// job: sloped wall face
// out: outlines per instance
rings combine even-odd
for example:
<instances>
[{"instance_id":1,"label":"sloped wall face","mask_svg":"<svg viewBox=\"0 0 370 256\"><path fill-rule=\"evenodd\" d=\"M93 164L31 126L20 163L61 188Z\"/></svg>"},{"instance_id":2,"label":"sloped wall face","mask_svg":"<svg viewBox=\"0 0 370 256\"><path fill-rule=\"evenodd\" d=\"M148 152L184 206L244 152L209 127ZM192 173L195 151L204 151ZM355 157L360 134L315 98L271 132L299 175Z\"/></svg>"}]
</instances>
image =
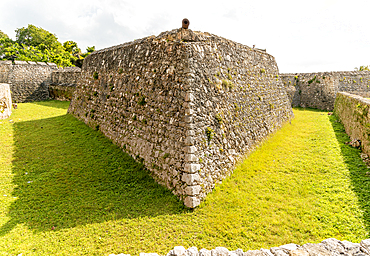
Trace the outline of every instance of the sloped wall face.
<instances>
[{"instance_id":1,"label":"sloped wall face","mask_svg":"<svg viewBox=\"0 0 370 256\"><path fill-rule=\"evenodd\" d=\"M77 67L67 67L65 68L60 68L53 71L51 75L51 83L57 85L67 85L73 86L77 85L79 79L81 74L81 69Z\"/></svg>"},{"instance_id":2,"label":"sloped wall face","mask_svg":"<svg viewBox=\"0 0 370 256\"><path fill-rule=\"evenodd\" d=\"M174 191L181 198L185 197L182 192L187 184L181 180L185 164L185 137L187 130L184 120L185 114L185 88L186 76L184 72L186 65L186 53L184 49L184 44L149 38L91 54L84 61L81 78L73 97L70 107L68 111L93 128L98 129L137 160L142 161L159 183Z\"/></svg>"},{"instance_id":3,"label":"sloped wall face","mask_svg":"<svg viewBox=\"0 0 370 256\"><path fill-rule=\"evenodd\" d=\"M79 79L81 75L81 69L77 67L67 67L65 68L60 68L52 72L51 77L51 82L48 86L49 95L53 99L64 101L68 101L72 100L72 96L74 92Z\"/></svg>"},{"instance_id":4,"label":"sloped wall face","mask_svg":"<svg viewBox=\"0 0 370 256\"><path fill-rule=\"evenodd\" d=\"M197 197L201 199L214 188L215 184L223 180L232 170L236 161L242 157L269 134L282 126L282 124L293 117L287 94L283 87L278 75L278 69L274 58L269 54L220 38L209 38L206 42L192 43L189 47L189 62L191 82L190 113L187 118L188 123L191 128L190 134L187 138L187 142L190 149L187 158L193 160L191 168L194 172L194 178L188 181L189 185L198 184L200 192Z\"/></svg>"},{"instance_id":5,"label":"sloped wall face","mask_svg":"<svg viewBox=\"0 0 370 256\"><path fill-rule=\"evenodd\" d=\"M364 98L360 96L343 92L338 93L335 102L334 114L338 117L345 128L346 132L352 140L361 140L361 147L366 154L370 155L370 130L369 126L370 120L370 100Z\"/></svg>"},{"instance_id":6,"label":"sloped wall face","mask_svg":"<svg viewBox=\"0 0 370 256\"><path fill-rule=\"evenodd\" d=\"M10 86L9 85L4 83L0 83L0 120L3 119L10 117L11 113L12 102L10 90Z\"/></svg>"},{"instance_id":7,"label":"sloped wall face","mask_svg":"<svg viewBox=\"0 0 370 256\"><path fill-rule=\"evenodd\" d=\"M288 98L278 77L278 71L274 58L267 54L209 34L180 29L163 33L159 36L147 38L94 53L85 59L81 78L68 111L89 125L101 131L114 142L135 158L143 162L159 183L165 185L189 207L196 207L214 187L216 183L220 181L229 174L237 160L285 122L293 116Z\"/></svg>"},{"instance_id":8,"label":"sloped wall face","mask_svg":"<svg viewBox=\"0 0 370 256\"><path fill-rule=\"evenodd\" d=\"M39 101L49 99L48 85L51 80L51 74L53 70L57 69L57 66L53 63L41 63L21 61L16 61L13 65L11 61L0 61L0 82L9 84L12 96L12 100L15 102L20 102Z\"/></svg>"},{"instance_id":9,"label":"sloped wall face","mask_svg":"<svg viewBox=\"0 0 370 256\"><path fill-rule=\"evenodd\" d=\"M343 72L334 72L312 73L280 74L282 81L288 93L292 106L308 107L331 111L334 107L335 98L338 92L342 91L357 94L370 93L370 71L345 71Z\"/></svg>"},{"instance_id":10,"label":"sloped wall face","mask_svg":"<svg viewBox=\"0 0 370 256\"><path fill-rule=\"evenodd\" d=\"M49 99L49 96L47 83L50 82L52 70L52 68L44 63L40 64L37 64L33 62L16 61L14 66L12 64L12 70L8 77L8 82L11 86L12 98L14 102L22 102L39 101Z\"/></svg>"}]
</instances>

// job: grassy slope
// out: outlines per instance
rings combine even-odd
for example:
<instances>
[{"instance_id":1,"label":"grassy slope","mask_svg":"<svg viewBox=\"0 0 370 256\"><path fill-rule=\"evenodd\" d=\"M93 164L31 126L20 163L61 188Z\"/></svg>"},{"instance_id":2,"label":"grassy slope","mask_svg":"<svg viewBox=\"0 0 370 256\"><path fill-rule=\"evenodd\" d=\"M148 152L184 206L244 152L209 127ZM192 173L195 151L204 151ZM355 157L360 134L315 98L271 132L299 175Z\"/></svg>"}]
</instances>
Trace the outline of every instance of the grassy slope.
<instances>
[{"instance_id":1,"label":"grassy slope","mask_svg":"<svg viewBox=\"0 0 370 256\"><path fill-rule=\"evenodd\" d=\"M69 115L65 115L69 103L51 101L47 102L20 104L11 117L14 123L7 119L0 122L0 255L70 255L107 255L111 253L130 253L134 255L144 251L165 254L176 245L193 246L210 249L219 246L224 246L230 249L242 248L243 250L264 248L290 243L318 242L329 237L357 242L367 237L370 225L370 178L365 175L367 169L359 157L359 151L344 144L347 139L342 126L324 112L309 110L295 109L296 118L255 151L235 170L233 175L227 179L194 211L185 209L169 191L154 183L142 167L101 135Z\"/></svg>"}]
</instances>

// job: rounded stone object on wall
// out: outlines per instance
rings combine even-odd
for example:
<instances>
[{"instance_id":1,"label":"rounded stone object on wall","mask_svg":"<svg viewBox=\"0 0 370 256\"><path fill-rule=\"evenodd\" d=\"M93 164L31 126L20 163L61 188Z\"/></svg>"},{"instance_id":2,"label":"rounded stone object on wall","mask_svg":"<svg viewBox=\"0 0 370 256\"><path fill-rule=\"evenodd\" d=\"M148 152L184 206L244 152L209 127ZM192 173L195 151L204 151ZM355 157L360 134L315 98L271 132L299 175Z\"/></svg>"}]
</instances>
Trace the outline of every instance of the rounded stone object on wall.
<instances>
[{"instance_id":1,"label":"rounded stone object on wall","mask_svg":"<svg viewBox=\"0 0 370 256\"><path fill-rule=\"evenodd\" d=\"M187 29L188 29L189 25L190 25L190 21L186 18L185 17L182 21L182 28Z\"/></svg>"}]
</instances>

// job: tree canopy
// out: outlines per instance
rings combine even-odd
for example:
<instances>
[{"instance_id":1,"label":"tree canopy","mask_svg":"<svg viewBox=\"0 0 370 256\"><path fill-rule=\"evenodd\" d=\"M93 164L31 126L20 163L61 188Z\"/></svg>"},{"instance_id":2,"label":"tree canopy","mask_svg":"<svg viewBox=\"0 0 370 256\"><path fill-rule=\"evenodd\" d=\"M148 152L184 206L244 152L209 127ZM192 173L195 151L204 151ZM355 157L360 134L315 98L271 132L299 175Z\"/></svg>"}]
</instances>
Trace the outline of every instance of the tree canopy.
<instances>
[{"instance_id":1,"label":"tree canopy","mask_svg":"<svg viewBox=\"0 0 370 256\"><path fill-rule=\"evenodd\" d=\"M16 40L10 39L7 35L0 31L0 60L14 60L14 59L26 61L47 62L51 62L63 67L70 66L82 66L83 59L89 54L95 50L95 47L87 47L87 52L83 54L75 41L67 41L62 44L59 42L57 36L42 28L30 24L26 27L20 28L15 30L16 34Z\"/></svg>"},{"instance_id":2,"label":"tree canopy","mask_svg":"<svg viewBox=\"0 0 370 256\"><path fill-rule=\"evenodd\" d=\"M6 34L0 30L0 38L9 38L7 34Z\"/></svg>"},{"instance_id":3,"label":"tree canopy","mask_svg":"<svg viewBox=\"0 0 370 256\"><path fill-rule=\"evenodd\" d=\"M355 70L358 71L370 71L370 66L360 66L358 69L356 66Z\"/></svg>"}]
</instances>

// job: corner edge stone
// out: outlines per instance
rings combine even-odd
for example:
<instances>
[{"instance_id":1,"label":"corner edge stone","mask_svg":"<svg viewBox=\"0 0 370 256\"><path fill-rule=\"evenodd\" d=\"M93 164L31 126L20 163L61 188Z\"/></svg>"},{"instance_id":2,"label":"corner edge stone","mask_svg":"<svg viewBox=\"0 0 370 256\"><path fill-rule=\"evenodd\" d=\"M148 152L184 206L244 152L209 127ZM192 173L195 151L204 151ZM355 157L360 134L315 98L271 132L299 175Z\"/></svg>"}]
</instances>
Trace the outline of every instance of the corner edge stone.
<instances>
[{"instance_id":1,"label":"corner edge stone","mask_svg":"<svg viewBox=\"0 0 370 256\"><path fill-rule=\"evenodd\" d=\"M188 196L187 196L184 201L185 206L186 206L190 208L194 208L200 205L200 199L196 197Z\"/></svg>"}]
</instances>

